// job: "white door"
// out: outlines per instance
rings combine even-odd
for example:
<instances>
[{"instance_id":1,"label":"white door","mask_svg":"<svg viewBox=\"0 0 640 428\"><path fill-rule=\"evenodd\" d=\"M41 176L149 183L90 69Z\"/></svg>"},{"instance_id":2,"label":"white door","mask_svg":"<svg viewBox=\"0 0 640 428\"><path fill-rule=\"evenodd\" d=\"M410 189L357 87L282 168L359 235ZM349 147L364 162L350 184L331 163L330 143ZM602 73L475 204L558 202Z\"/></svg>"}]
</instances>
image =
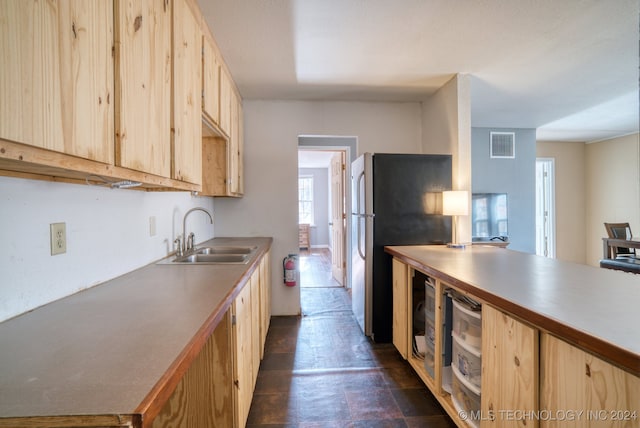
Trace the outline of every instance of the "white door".
<instances>
[{"instance_id":1,"label":"white door","mask_svg":"<svg viewBox=\"0 0 640 428\"><path fill-rule=\"evenodd\" d=\"M536 161L536 254L551 258L555 258L555 231L554 184L555 180L554 175L554 158L538 158Z\"/></svg>"},{"instance_id":2,"label":"white door","mask_svg":"<svg viewBox=\"0 0 640 428\"><path fill-rule=\"evenodd\" d=\"M344 286L345 282L346 261L345 260L345 237L346 219L344 194L345 170L344 152L338 152L332 158L330 166L331 168L331 215L332 259L332 276L339 284Z\"/></svg>"}]
</instances>

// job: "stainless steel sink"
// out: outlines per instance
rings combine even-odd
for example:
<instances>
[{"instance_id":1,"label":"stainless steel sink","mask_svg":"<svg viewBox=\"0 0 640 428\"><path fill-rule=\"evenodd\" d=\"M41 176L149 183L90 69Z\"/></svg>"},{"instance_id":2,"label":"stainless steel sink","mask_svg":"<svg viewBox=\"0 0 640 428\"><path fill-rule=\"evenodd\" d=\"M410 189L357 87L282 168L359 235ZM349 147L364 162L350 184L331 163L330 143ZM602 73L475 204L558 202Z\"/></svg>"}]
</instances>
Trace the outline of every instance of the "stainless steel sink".
<instances>
[{"instance_id":1,"label":"stainless steel sink","mask_svg":"<svg viewBox=\"0 0 640 428\"><path fill-rule=\"evenodd\" d=\"M213 246L211 247L205 247L196 249L195 253L198 254L249 254L254 251L258 247L236 246Z\"/></svg>"},{"instance_id":2,"label":"stainless steel sink","mask_svg":"<svg viewBox=\"0 0 640 428\"><path fill-rule=\"evenodd\" d=\"M174 259L172 263L181 263L204 264L244 264L248 262L249 258L248 254L208 254L196 253Z\"/></svg>"},{"instance_id":3,"label":"stainless steel sink","mask_svg":"<svg viewBox=\"0 0 640 428\"><path fill-rule=\"evenodd\" d=\"M197 248L182 256L177 256L171 260L171 258L162 260L158 264L238 264L245 264L250 261L252 253L258 248L255 246L234 246L214 245L212 246Z\"/></svg>"}]
</instances>

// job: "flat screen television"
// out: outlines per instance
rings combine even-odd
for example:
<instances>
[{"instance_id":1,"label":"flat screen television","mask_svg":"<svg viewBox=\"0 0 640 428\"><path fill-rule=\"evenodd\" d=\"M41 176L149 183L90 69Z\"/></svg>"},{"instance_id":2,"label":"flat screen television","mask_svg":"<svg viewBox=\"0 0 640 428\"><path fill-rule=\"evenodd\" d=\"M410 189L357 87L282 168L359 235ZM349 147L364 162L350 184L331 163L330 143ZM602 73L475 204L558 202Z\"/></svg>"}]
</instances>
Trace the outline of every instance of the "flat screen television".
<instances>
[{"instance_id":1,"label":"flat screen television","mask_svg":"<svg viewBox=\"0 0 640 428\"><path fill-rule=\"evenodd\" d=\"M504 240L508 239L508 207L507 202L508 198L506 193L472 193L472 237L474 241L490 240L494 238L498 238Z\"/></svg>"}]
</instances>

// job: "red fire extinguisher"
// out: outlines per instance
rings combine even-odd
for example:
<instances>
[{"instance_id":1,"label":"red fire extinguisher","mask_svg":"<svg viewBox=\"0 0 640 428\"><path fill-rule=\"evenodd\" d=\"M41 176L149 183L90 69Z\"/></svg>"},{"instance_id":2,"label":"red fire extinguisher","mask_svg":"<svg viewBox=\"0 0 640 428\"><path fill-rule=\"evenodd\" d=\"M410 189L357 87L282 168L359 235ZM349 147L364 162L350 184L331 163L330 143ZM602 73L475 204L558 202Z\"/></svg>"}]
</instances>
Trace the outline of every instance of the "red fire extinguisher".
<instances>
[{"instance_id":1,"label":"red fire extinguisher","mask_svg":"<svg viewBox=\"0 0 640 428\"><path fill-rule=\"evenodd\" d=\"M284 258L283 262L284 276L284 282L286 286L292 287L296 286L297 282L297 255L291 254Z\"/></svg>"}]
</instances>

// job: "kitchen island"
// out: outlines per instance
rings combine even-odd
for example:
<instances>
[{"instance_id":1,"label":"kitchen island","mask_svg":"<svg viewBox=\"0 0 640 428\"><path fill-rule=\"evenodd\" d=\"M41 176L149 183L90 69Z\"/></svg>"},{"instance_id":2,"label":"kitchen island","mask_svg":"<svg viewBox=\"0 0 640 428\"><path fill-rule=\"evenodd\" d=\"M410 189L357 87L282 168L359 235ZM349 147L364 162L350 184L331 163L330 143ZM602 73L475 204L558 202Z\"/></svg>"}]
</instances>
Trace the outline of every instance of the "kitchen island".
<instances>
[{"instance_id":1,"label":"kitchen island","mask_svg":"<svg viewBox=\"0 0 640 428\"><path fill-rule=\"evenodd\" d=\"M446 386L447 380L444 358L447 331L435 328L435 370L432 375L411 349L414 338L412 309L416 275L423 275L435 287L435 326L445 325L443 307L451 291L481 304L481 345L478 354L482 365L478 396L478 418L470 426L521 426L522 420L505 420L506 412L559 412L565 410L583 410L591 415L614 415L606 421L576 420L572 426L640 426L640 317L637 307L640 302L640 283L634 275L565 262L499 248L472 246L459 250L438 246L389 246L384 249L394 257L394 343L459 426L467 426L471 409L456 407ZM519 413L538 416L525 421L534 426L555 425L540 418L540 413ZM453 355L451 366L460 364Z\"/></svg>"},{"instance_id":2,"label":"kitchen island","mask_svg":"<svg viewBox=\"0 0 640 428\"><path fill-rule=\"evenodd\" d=\"M210 422L222 421L229 426L243 426L242 416L234 415L234 408L248 409L248 403L238 403L238 385L248 385L241 393L245 397L256 381L240 367L244 362L256 375L270 312L269 293L270 287L269 256L272 238L216 238L200 245L256 246L247 264L183 265L154 263L97 286L44 306L0 324L0 426L149 427L163 426L171 418L187 418L179 412L193 410L198 398L188 390L202 380L208 382L213 414L207 417ZM240 321L242 306L247 322ZM237 378L249 375L247 380Z\"/></svg>"}]
</instances>

